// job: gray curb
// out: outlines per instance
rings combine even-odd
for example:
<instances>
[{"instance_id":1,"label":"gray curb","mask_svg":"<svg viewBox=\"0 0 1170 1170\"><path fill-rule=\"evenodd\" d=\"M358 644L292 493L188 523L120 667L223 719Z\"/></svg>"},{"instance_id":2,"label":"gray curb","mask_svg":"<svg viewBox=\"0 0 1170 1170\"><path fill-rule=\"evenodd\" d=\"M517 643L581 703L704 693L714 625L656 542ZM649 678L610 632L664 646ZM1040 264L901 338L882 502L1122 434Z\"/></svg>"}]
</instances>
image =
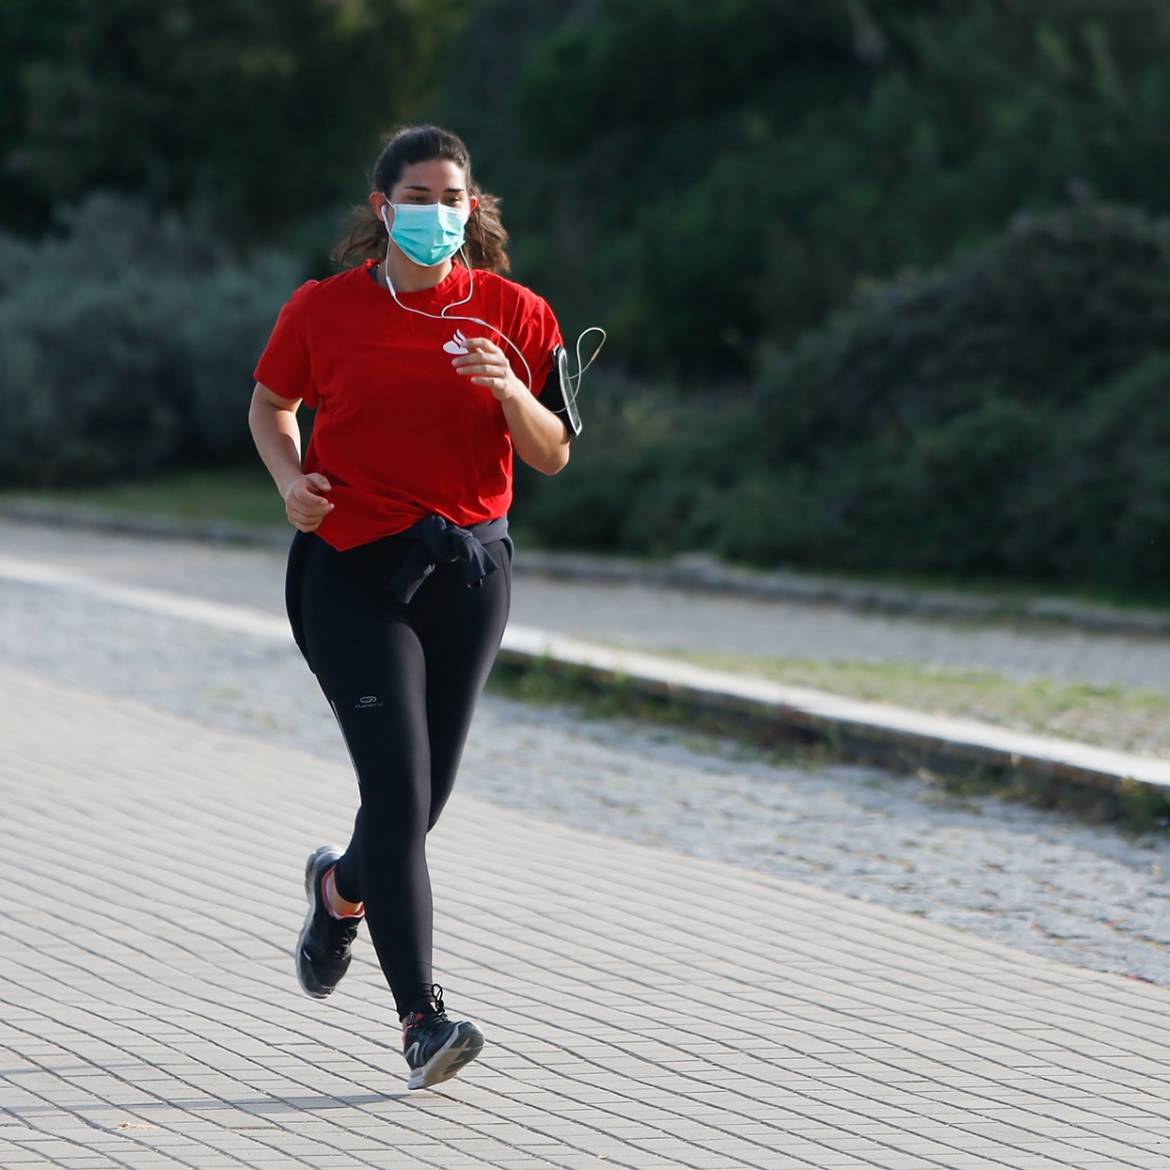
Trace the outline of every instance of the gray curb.
<instances>
[{"instance_id":1,"label":"gray curb","mask_svg":"<svg viewBox=\"0 0 1170 1170\"><path fill-rule=\"evenodd\" d=\"M1009 596L977 596L934 589L920 590L874 582L846 581L797 572L747 570L727 565L707 553L686 553L661 562L622 557L525 548L516 566L517 572L571 580L667 587L760 600L785 600L909 616L966 621L1008 619L1060 624L1099 633L1111 632L1143 636L1170 636L1170 613L1155 610L1125 609L1062 598L1016 598ZM285 525L269 527L224 521L182 522L160 515L129 515L85 507L64 508L35 501L0 501L0 517L16 521L165 538L286 548L292 531Z\"/></svg>"},{"instance_id":2,"label":"gray curb","mask_svg":"<svg viewBox=\"0 0 1170 1170\"><path fill-rule=\"evenodd\" d=\"M647 654L615 649L544 631L509 626L498 658L504 665L522 669L539 669L585 679L603 687L621 686L637 694L679 703L696 710L733 716L769 733L781 730L829 741L848 753L906 769L925 768L951 774L981 771L1091 789L1125 799L1139 791L1163 804L1170 801L1170 762L981 723L836 696L828 693L666 660Z\"/></svg>"}]
</instances>

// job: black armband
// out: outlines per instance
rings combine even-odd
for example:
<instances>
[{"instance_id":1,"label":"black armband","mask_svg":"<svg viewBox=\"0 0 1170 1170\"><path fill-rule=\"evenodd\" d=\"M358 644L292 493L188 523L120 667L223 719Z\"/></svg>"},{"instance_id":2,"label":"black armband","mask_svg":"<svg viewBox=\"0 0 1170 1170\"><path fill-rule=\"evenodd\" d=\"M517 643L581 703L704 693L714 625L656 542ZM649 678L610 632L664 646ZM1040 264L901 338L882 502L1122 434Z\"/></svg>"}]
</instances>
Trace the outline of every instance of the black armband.
<instances>
[{"instance_id":1,"label":"black armband","mask_svg":"<svg viewBox=\"0 0 1170 1170\"><path fill-rule=\"evenodd\" d=\"M537 396L540 403L563 420L570 437L578 436L581 432L582 426L576 403L576 394L569 378L567 354L563 346L556 346L552 352L552 370Z\"/></svg>"}]
</instances>

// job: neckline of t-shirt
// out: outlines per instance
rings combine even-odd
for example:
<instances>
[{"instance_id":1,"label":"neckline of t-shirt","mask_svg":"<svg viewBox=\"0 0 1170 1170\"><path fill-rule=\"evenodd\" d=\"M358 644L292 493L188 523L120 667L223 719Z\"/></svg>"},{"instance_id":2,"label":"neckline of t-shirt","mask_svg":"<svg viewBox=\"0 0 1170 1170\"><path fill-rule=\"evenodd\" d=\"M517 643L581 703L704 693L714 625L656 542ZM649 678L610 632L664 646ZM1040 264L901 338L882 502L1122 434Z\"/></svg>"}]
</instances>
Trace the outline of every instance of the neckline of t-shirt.
<instances>
[{"instance_id":1,"label":"neckline of t-shirt","mask_svg":"<svg viewBox=\"0 0 1170 1170\"><path fill-rule=\"evenodd\" d=\"M453 292L458 291L468 270L462 264L453 264L451 270L446 277L436 285L426 288L414 290L396 290L398 298L407 303L423 303L433 299L440 299ZM378 261L368 260L360 269L363 281L375 292L379 292L383 295L390 295L384 281L371 279L370 271Z\"/></svg>"}]
</instances>

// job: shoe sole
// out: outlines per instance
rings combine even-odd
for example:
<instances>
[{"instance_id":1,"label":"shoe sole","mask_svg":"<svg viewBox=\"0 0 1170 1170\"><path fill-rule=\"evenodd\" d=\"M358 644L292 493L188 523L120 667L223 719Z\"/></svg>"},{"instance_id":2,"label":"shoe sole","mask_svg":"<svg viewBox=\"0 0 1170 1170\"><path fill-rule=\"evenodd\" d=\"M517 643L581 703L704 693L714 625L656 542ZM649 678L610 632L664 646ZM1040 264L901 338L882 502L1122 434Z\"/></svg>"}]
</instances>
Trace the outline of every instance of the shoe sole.
<instances>
[{"instance_id":1,"label":"shoe sole","mask_svg":"<svg viewBox=\"0 0 1170 1170\"><path fill-rule=\"evenodd\" d=\"M302 960L302 949L318 907L319 882L314 881L314 875L321 860L327 855L332 855L334 859L341 857L341 852L332 846L322 846L315 850L309 857L306 864L304 886L309 907L293 953L298 981L303 991L311 997L321 999L331 994L336 985L325 987L314 979L307 959Z\"/></svg>"},{"instance_id":2,"label":"shoe sole","mask_svg":"<svg viewBox=\"0 0 1170 1170\"><path fill-rule=\"evenodd\" d=\"M465 1020L459 1023L448 1042L421 1067L412 1071L408 1083L409 1090L429 1087L452 1078L466 1065L478 1056L484 1045L484 1034L474 1022Z\"/></svg>"}]
</instances>

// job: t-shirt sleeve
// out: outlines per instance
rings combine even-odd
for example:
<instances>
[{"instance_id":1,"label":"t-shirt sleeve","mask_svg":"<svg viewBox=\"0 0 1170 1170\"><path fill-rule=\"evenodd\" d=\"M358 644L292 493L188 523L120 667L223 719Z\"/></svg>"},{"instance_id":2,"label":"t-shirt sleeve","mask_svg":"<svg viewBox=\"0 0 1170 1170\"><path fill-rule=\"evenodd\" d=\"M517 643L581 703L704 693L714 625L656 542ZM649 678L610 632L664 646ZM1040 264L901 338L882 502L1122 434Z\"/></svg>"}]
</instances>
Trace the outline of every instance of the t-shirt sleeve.
<instances>
[{"instance_id":1,"label":"t-shirt sleeve","mask_svg":"<svg viewBox=\"0 0 1170 1170\"><path fill-rule=\"evenodd\" d=\"M532 392L540 402L564 421L568 434L572 435L552 358L552 351L556 346L564 344L560 328L552 309L544 298L533 295L524 308L516 342L523 352L532 374ZM522 367L515 372L522 377L524 372Z\"/></svg>"},{"instance_id":2,"label":"t-shirt sleeve","mask_svg":"<svg viewBox=\"0 0 1170 1170\"><path fill-rule=\"evenodd\" d=\"M302 400L310 410L317 407L317 396L312 377L308 339L308 291L319 282L311 279L299 286L281 309L265 347L258 360L253 372L253 378L281 397Z\"/></svg>"}]
</instances>

